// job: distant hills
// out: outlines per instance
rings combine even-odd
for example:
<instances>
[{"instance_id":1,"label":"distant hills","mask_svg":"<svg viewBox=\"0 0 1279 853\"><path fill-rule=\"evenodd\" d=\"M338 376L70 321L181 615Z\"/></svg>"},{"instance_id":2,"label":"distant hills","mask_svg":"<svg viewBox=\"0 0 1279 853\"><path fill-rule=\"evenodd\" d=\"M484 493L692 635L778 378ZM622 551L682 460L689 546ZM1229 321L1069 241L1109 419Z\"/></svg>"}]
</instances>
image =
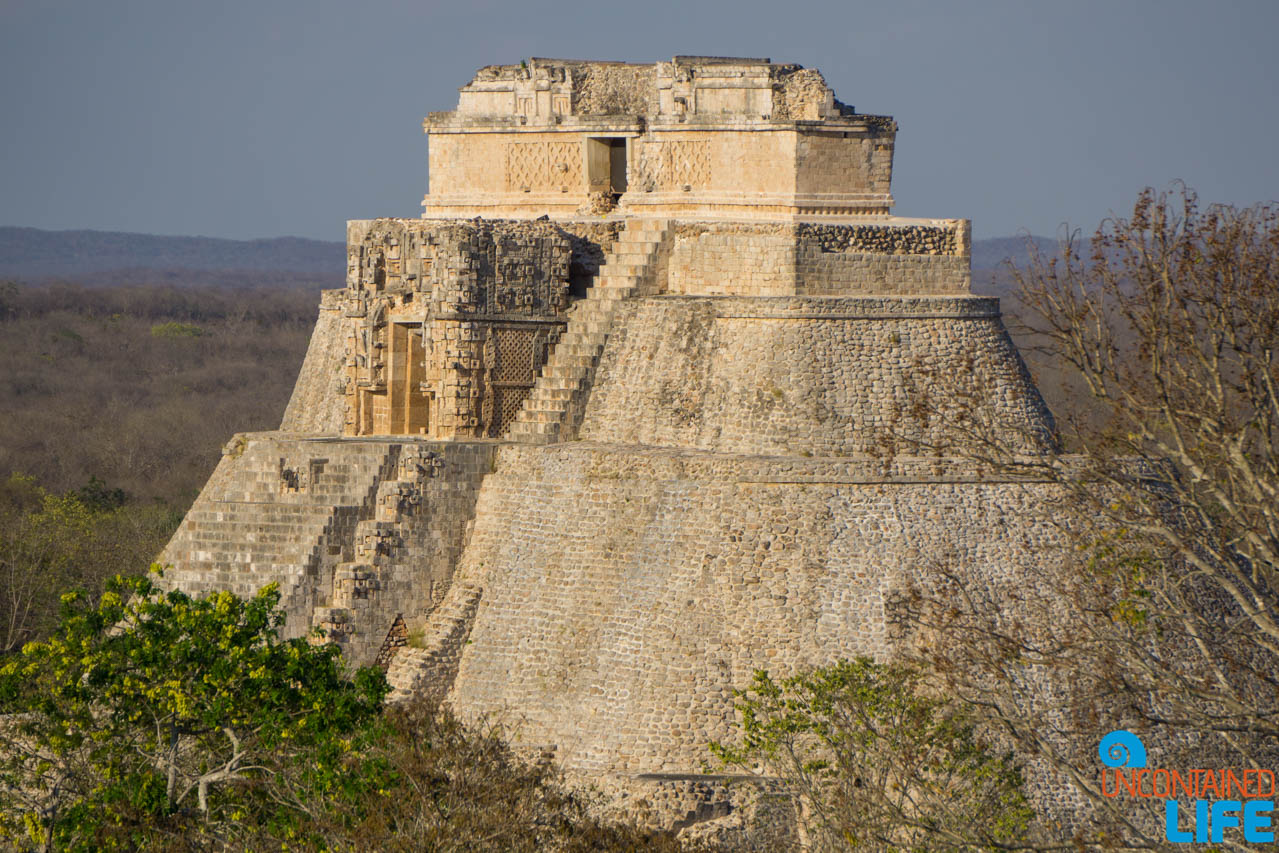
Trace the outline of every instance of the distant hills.
<instances>
[{"instance_id":1,"label":"distant hills","mask_svg":"<svg viewBox=\"0 0 1279 853\"><path fill-rule=\"evenodd\" d=\"M55 278L80 279L124 270L217 272L313 274L327 278L345 277L345 246L341 243L290 237L244 241L201 237L179 237L89 230L53 231L20 227L0 227L0 278L33 280Z\"/></svg>"},{"instance_id":2,"label":"distant hills","mask_svg":"<svg viewBox=\"0 0 1279 853\"><path fill-rule=\"evenodd\" d=\"M339 287L345 275L345 246L341 243L292 237L252 240L235 240L201 237L180 237L90 230L52 231L21 227L0 227L0 279L38 280L63 279L108 285L141 279L180 284L186 279L204 284L214 279L241 286L262 283L309 281L324 287ZM987 271L998 270L1007 257L1020 264L1026 261L1026 237L1010 237L973 241L974 283L991 281ZM1055 239L1031 237L1042 250L1050 252L1056 248Z\"/></svg>"},{"instance_id":3,"label":"distant hills","mask_svg":"<svg viewBox=\"0 0 1279 853\"><path fill-rule=\"evenodd\" d=\"M1024 266L1028 260L1028 242L1032 242L1043 254L1050 256L1056 252L1058 247L1058 239L1035 236L1016 236L972 241L972 266L973 270L996 270L1001 268L1006 260L1010 259L1019 266Z\"/></svg>"}]
</instances>

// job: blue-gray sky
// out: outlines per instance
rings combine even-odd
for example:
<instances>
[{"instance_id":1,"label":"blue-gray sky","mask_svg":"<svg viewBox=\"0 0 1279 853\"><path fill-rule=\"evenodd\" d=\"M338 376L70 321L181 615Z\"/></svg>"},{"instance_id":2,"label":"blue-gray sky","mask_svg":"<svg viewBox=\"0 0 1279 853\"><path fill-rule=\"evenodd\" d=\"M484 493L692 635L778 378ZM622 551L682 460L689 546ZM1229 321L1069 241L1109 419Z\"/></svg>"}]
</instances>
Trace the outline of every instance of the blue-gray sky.
<instances>
[{"instance_id":1,"label":"blue-gray sky","mask_svg":"<svg viewBox=\"0 0 1279 853\"><path fill-rule=\"evenodd\" d=\"M764 56L820 68L841 99L862 111L892 114L900 122L893 190L900 216L971 217L978 239L1029 231L1051 235L1063 220L1086 228L1129 205L1139 188L1184 178L1205 200L1244 204L1279 198L1279 50L1279 2L1124 2L994 2L743 0L594 0L590 2L242 0L0 0L0 224L248 238L292 235L341 241L346 218L418 215L425 182L425 142L419 123L427 111L453 109L457 90L482 65L542 56L652 61L680 54Z\"/></svg>"}]
</instances>

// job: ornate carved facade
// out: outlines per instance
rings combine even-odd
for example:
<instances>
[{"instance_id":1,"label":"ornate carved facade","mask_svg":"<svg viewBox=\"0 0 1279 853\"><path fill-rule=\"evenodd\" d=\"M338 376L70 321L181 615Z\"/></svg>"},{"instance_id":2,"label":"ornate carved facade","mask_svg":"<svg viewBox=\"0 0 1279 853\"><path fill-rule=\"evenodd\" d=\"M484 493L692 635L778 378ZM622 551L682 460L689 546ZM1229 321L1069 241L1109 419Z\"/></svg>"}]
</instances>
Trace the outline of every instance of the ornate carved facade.
<instances>
[{"instance_id":1,"label":"ornate carved facade","mask_svg":"<svg viewBox=\"0 0 1279 853\"><path fill-rule=\"evenodd\" d=\"M461 90L457 110L430 114L423 125L431 137L429 159L431 190L423 202L428 217L567 218L616 210L638 216L699 216L771 219L886 215L892 205L890 186L896 125L890 117L860 114L836 99L818 71L762 59L678 56L667 62L639 64L534 58L518 65L486 66Z\"/></svg>"},{"instance_id":2,"label":"ornate carved facade","mask_svg":"<svg viewBox=\"0 0 1279 853\"><path fill-rule=\"evenodd\" d=\"M502 435L514 419L558 340L568 299L570 238L551 225L512 227L498 224L416 222L409 220L352 221L348 233L348 286L342 297L344 372L341 380L345 401L345 435L414 435L435 438L493 438Z\"/></svg>"}]
</instances>

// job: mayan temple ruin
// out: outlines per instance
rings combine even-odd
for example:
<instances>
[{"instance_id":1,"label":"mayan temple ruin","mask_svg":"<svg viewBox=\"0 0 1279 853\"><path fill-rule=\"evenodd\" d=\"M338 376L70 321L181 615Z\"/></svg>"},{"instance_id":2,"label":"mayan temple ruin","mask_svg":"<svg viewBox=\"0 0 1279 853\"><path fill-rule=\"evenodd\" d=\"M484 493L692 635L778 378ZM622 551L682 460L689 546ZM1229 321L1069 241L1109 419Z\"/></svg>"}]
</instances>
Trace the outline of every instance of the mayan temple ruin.
<instances>
[{"instance_id":1,"label":"mayan temple ruin","mask_svg":"<svg viewBox=\"0 0 1279 853\"><path fill-rule=\"evenodd\" d=\"M782 675L857 654L891 657L895 642L884 608L903 571L945 556L977 575L1014 578L1034 571L1035 542L1053 537L1041 486L1001 479L955 451L945 423L901 419L939 374L960 382L980 405L965 414L1022 442L1026 454L1053 452L1053 422L1000 319L998 300L971 294L969 221L891 216L895 121L841 104L818 71L758 58L681 57L651 64L539 59L481 69L461 90L455 111L429 114L429 188L422 218L348 222L346 288L324 293L310 347L279 431L237 435L162 557L168 581L192 593L226 588L245 595L278 581L293 636L321 628L353 664L382 663L398 698L419 694L441 698L464 719L505 719L521 747L540 752L654 826L784 843L784 807L731 778L703 774L708 742L733 736L733 692L762 668Z\"/></svg>"}]
</instances>

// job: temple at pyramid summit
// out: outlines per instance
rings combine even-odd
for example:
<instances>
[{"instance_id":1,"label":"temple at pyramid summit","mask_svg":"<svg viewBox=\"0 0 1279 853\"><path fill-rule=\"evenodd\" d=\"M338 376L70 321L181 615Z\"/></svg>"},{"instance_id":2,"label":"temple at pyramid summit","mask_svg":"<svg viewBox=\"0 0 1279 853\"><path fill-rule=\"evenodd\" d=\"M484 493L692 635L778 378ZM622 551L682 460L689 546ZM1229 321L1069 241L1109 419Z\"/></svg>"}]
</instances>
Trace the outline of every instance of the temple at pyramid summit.
<instances>
[{"instance_id":1,"label":"temple at pyramid summit","mask_svg":"<svg viewBox=\"0 0 1279 853\"><path fill-rule=\"evenodd\" d=\"M429 115L423 125L430 137L430 192L424 200L425 218L453 217L578 219L585 214L619 213L642 218L738 218L801 221L810 217L886 215L892 206L890 187L896 124L887 116L863 115L837 100L818 71L760 60L678 56L669 63L637 64L533 59L519 66L489 66L462 88L456 111Z\"/></svg>"},{"instance_id":2,"label":"temple at pyramid summit","mask_svg":"<svg viewBox=\"0 0 1279 853\"><path fill-rule=\"evenodd\" d=\"M346 287L323 293L313 338L279 430L230 436L220 463L163 555L167 582L194 593L225 588L244 595L277 581L294 636L320 629L352 663L386 666L397 702L417 695L444 702L464 719L504 719L522 747L550 757L570 776L612 793L621 811L685 835L779 849L796 844L786 798L762 796L770 784L702 773L709 742L735 736L733 693L761 669L784 675L858 654L890 659L895 647L886 607L904 572L934 559L958 559L973 576L1012 580L1035 572L1036 544L1054 538L1047 484L1013 482L974 463L943 419L909 419L941 375L963 385L968 417L1032 455L1056 453L1053 422L1000 319L998 299L971 294L969 221L893 217L891 185L896 122L841 102L818 71L759 58L681 56L651 64L545 59L482 68L461 88L455 110L428 114L429 185L421 218L349 221Z\"/></svg>"}]
</instances>

